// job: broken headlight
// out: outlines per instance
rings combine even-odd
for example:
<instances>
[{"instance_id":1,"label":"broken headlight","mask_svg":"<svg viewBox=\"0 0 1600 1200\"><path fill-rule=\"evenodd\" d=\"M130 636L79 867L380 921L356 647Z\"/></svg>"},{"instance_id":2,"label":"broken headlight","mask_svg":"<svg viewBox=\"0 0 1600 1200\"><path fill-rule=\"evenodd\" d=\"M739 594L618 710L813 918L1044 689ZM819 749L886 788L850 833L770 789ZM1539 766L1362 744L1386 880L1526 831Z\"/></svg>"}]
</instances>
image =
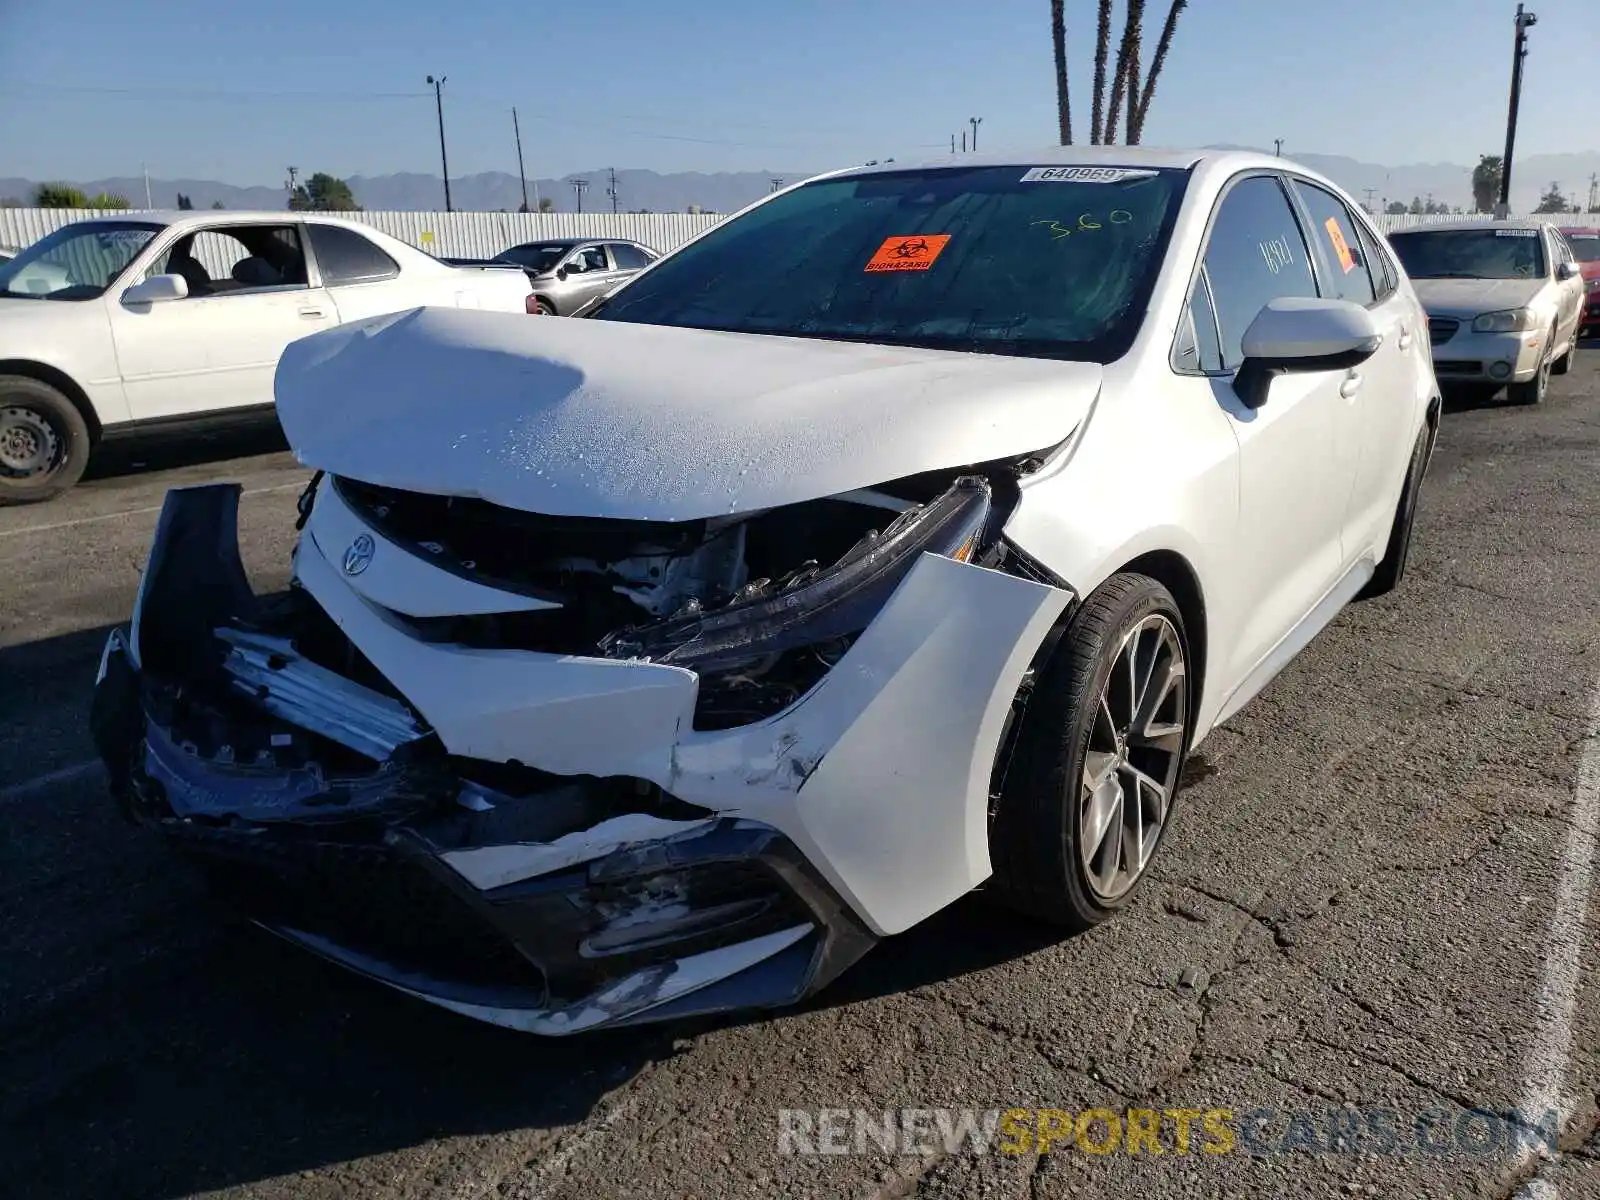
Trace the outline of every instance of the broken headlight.
<instances>
[{"instance_id":1,"label":"broken headlight","mask_svg":"<svg viewBox=\"0 0 1600 1200\"><path fill-rule=\"evenodd\" d=\"M857 634L870 623L924 551L967 560L975 554L990 512L991 489L984 478L966 475L932 501L903 512L880 531L867 535L832 566L801 571L777 586L760 582L747 586L733 601L717 610L680 615L652 625L619 631L601 642L605 654L620 657L638 657L712 674L746 668L800 647L815 646Z\"/></svg>"}]
</instances>

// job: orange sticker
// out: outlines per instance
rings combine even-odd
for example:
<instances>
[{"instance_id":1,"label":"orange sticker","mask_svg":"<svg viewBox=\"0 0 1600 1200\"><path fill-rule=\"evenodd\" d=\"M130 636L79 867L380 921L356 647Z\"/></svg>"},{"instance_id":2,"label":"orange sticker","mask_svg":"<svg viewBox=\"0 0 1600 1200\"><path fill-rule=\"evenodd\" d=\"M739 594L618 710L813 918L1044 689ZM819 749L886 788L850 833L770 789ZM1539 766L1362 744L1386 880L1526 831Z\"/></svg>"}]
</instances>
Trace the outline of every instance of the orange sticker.
<instances>
[{"instance_id":1,"label":"orange sticker","mask_svg":"<svg viewBox=\"0 0 1600 1200\"><path fill-rule=\"evenodd\" d=\"M1356 265L1355 259L1335 217L1330 217L1324 223L1333 247L1344 272L1349 273Z\"/></svg>"},{"instance_id":2,"label":"orange sticker","mask_svg":"<svg viewBox=\"0 0 1600 1200\"><path fill-rule=\"evenodd\" d=\"M920 271L929 270L952 236L947 234L928 235L901 235L886 239L866 265L865 272Z\"/></svg>"}]
</instances>

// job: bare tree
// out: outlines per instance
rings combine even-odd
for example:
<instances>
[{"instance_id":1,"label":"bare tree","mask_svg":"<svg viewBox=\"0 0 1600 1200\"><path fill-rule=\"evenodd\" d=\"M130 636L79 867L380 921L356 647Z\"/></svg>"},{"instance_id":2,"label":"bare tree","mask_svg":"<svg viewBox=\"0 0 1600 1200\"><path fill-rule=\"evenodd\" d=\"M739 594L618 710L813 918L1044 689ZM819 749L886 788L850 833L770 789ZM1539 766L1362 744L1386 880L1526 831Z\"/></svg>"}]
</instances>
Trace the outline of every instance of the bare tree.
<instances>
[{"instance_id":1,"label":"bare tree","mask_svg":"<svg viewBox=\"0 0 1600 1200\"><path fill-rule=\"evenodd\" d=\"M1109 50L1113 0L1099 0L1096 47L1094 65L1092 114L1091 119L1091 144L1098 145L1104 142L1104 129L1106 74Z\"/></svg>"},{"instance_id":2,"label":"bare tree","mask_svg":"<svg viewBox=\"0 0 1600 1200\"><path fill-rule=\"evenodd\" d=\"M1114 70L1110 100L1103 135L1103 144L1114 144L1125 95L1131 109L1138 98L1138 79L1129 75L1130 65L1137 61L1138 53L1137 47L1141 35L1144 0L1128 0L1128 4L1122 38Z\"/></svg>"},{"instance_id":3,"label":"bare tree","mask_svg":"<svg viewBox=\"0 0 1600 1200\"><path fill-rule=\"evenodd\" d=\"M1051 23L1055 65L1058 112L1059 142L1065 146L1073 144L1064 11L1064 0L1051 0Z\"/></svg>"},{"instance_id":4,"label":"bare tree","mask_svg":"<svg viewBox=\"0 0 1600 1200\"><path fill-rule=\"evenodd\" d=\"M1149 71L1140 91L1132 132L1129 139L1130 144L1138 144L1142 139L1146 117L1155 89L1157 81L1164 67L1179 18L1187 6L1187 0L1172 0Z\"/></svg>"}]
</instances>

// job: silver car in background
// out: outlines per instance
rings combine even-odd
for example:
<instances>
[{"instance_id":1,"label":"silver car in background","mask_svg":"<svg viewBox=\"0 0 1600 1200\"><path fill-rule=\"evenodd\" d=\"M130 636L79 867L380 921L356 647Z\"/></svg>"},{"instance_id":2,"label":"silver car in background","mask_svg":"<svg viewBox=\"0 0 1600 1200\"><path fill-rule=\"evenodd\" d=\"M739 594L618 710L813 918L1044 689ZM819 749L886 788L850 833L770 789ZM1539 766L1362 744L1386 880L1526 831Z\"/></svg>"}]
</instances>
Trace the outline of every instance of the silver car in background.
<instances>
[{"instance_id":1,"label":"silver car in background","mask_svg":"<svg viewBox=\"0 0 1600 1200\"><path fill-rule=\"evenodd\" d=\"M1494 391L1504 385L1511 403L1536 405L1544 398L1550 374L1565 374L1576 355L1583 310L1584 285L1576 255L1551 223L1481 220L1399 230L1388 237L1428 314L1435 373L1445 389Z\"/></svg>"},{"instance_id":2,"label":"silver car in background","mask_svg":"<svg viewBox=\"0 0 1600 1200\"><path fill-rule=\"evenodd\" d=\"M632 241L616 239L551 239L516 245L498 254L494 261L521 266L531 279L538 310L549 315L570 315L585 304L608 293L661 256L653 249Z\"/></svg>"}]
</instances>

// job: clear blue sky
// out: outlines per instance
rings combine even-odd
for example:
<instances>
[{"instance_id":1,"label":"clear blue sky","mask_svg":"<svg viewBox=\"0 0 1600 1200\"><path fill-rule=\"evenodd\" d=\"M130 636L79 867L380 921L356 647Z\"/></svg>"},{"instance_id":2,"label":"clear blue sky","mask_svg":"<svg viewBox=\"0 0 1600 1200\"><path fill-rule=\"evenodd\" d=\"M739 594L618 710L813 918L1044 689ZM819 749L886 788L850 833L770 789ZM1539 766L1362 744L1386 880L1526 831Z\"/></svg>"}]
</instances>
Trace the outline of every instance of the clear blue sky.
<instances>
[{"instance_id":1,"label":"clear blue sky","mask_svg":"<svg viewBox=\"0 0 1600 1200\"><path fill-rule=\"evenodd\" d=\"M277 185L287 164L344 175L439 170L430 74L444 74L451 175L516 169L510 109L518 105L529 175L554 176L606 166L677 170L819 170L872 158L934 155L971 116L982 116L980 148L1018 148L1054 142L1054 104L1047 0L703 0L672 4L654 0L385 0L0 0L0 175L73 179L139 174ZM1285 152L1337 153L1390 165L1423 161L1469 162L1502 146L1514 2L1489 0L1191 0L1146 130L1147 145L1285 142ZM1600 150L1600 0L1532 0L1536 12L1518 153ZM1086 131L1095 2L1067 2L1079 137ZM1148 0L1151 48L1167 0Z\"/></svg>"}]
</instances>

